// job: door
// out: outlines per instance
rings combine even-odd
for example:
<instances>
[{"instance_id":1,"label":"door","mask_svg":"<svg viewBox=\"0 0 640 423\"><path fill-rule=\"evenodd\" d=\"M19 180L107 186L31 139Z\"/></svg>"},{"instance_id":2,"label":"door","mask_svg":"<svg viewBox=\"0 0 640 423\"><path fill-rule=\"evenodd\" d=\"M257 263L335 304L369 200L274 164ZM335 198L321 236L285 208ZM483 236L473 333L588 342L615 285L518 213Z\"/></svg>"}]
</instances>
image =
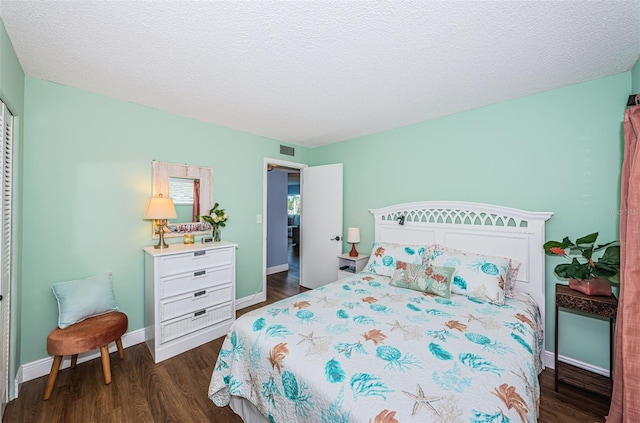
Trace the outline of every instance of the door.
<instances>
[{"instance_id":1,"label":"door","mask_svg":"<svg viewBox=\"0 0 640 423\"><path fill-rule=\"evenodd\" d=\"M10 318L10 292L12 272L12 197L13 180L12 175L13 168L12 159L13 137L13 117L5 105L0 102L0 124L2 128L2 139L0 143L2 183L0 189L1 193L0 258L1 265L0 280L0 416L2 415L6 404L9 384L9 362Z\"/></svg>"},{"instance_id":2,"label":"door","mask_svg":"<svg viewBox=\"0 0 640 423\"><path fill-rule=\"evenodd\" d=\"M301 214L300 237L300 285L313 289L333 281L337 280L338 260L338 255L342 253L342 246L343 180L343 164L328 165L303 168L301 174Z\"/></svg>"}]
</instances>

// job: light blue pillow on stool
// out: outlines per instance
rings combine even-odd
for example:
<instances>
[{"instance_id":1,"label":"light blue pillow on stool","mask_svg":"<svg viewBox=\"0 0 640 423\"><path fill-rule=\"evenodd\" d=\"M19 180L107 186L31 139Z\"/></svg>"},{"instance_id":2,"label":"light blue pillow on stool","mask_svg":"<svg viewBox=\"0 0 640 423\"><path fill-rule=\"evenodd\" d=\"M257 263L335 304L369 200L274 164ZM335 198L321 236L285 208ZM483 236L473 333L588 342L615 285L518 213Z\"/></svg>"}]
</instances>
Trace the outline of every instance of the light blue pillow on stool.
<instances>
[{"instance_id":1,"label":"light blue pillow on stool","mask_svg":"<svg viewBox=\"0 0 640 423\"><path fill-rule=\"evenodd\" d=\"M88 318L109 312L118 310L113 294L112 279L112 272L99 274L85 279L53 283L52 288L58 303L59 314L58 327L62 329Z\"/></svg>"}]
</instances>

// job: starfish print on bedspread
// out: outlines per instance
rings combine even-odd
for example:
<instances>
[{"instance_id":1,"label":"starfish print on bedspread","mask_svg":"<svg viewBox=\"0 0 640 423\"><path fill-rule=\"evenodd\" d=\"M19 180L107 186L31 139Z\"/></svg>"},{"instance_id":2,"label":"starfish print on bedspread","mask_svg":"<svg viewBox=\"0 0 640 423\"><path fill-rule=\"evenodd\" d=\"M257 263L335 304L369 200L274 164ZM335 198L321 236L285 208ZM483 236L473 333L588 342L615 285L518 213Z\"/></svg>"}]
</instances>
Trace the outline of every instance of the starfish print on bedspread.
<instances>
[{"instance_id":1,"label":"starfish print on bedspread","mask_svg":"<svg viewBox=\"0 0 640 423\"><path fill-rule=\"evenodd\" d=\"M404 390L403 393L415 401L412 412L412 416L415 416L421 409L423 407L429 410L437 416L441 416L431 403L443 399L443 397L433 396L425 396L424 392L419 384L417 384L417 396Z\"/></svg>"},{"instance_id":2,"label":"starfish print on bedspread","mask_svg":"<svg viewBox=\"0 0 640 423\"><path fill-rule=\"evenodd\" d=\"M329 350L332 338L329 336L315 336L312 330L308 335L298 334L301 338L297 343L297 345L308 343L307 350L305 355L315 355L322 354Z\"/></svg>"},{"instance_id":3,"label":"starfish print on bedspread","mask_svg":"<svg viewBox=\"0 0 640 423\"><path fill-rule=\"evenodd\" d=\"M387 298L392 302L403 302L404 300L404 298L403 297L399 295L395 295L388 293L384 293L380 298L382 299Z\"/></svg>"},{"instance_id":4,"label":"starfish print on bedspread","mask_svg":"<svg viewBox=\"0 0 640 423\"><path fill-rule=\"evenodd\" d=\"M257 406L263 406L262 396L260 394L259 388L260 384L259 381L254 373L249 372L248 379L245 379L246 384L250 386L251 391L250 392L250 400L255 398L258 403Z\"/></svg>"},{"instance_id":5,"label":"starfish print on bedspread","mask_svg":"<svg viewBox=\"0 0 640 423\"><path fill-rule=\"evenodd\" d=\"M339 302L338 300L332 298L328 298L326 295L322 297L316 297L317 299L317 303L323 303L323 307L326 308L330 308L335 306L340 303Z\"/></svg>"},{"instance_id":6,"label":"starfish print on bedspread","mask_svg":"<svg viewBox=\"0 0 640 423\"><path fill-rule=\"evenodd\" d=\"M418 326L412 325L404 325L395 320L394 324L388 323L384 323L392 327L391 328L390 332L394 332L398 328L403 334L405 342L406 341L420 339L423 337L421 331Z\"/></svg>"}]
</instances>

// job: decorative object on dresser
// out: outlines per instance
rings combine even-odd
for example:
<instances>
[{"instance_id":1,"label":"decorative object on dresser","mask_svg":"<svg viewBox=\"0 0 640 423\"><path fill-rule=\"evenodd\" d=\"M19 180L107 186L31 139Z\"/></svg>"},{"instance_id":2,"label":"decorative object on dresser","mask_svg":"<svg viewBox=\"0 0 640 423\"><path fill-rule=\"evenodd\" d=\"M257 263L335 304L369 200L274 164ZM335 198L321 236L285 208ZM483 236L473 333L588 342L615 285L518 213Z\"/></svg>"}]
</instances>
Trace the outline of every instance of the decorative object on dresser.
<instances>
[{"instance_id":1,"label":"decorative object on dresser","mask_svg":"<svg viewBox=\"0 0 640 423\"><path fill-rule=\"evenodd\" d=\"M620 248L618 240L600 245L595 244L598 234L597 232L577 239L575 243L566 236L562 242L554 241L549 241L542 245L547 255L564 257L572 262L557 265L554 269L554 274L561 279L568 279L570 288L588 295L611 295L611 283L620 283ZM604 251L599 259L594 258L594 252Z\"/></svg>"},{"instance_id":2,"label":"decorative object on dresser","mask_svg":"<svg viewBox=\"0 0 640 423\"><path fill-rule=\"evenodd\" d=\"M358 228L348 228L347 242L352 244L352 247L350 253L349 251L349 256L352 257L358 257L358 252L356 249L355 244L360 242L360 229Z\"/></svg>"},{"instance_id":3,"label":"decorative object on dresser","mask_svg":"<svg viewBox=\"0 0 640 423\"><path fill-rule=\"evenodd\" d=\"M164 232L167 226L168 219L176 218L177 216L173 200L170 198L163 197L162 192L156 197L152 197L149 201L144 215L144 219L154 221L155 232L159 233L159 242L154 248L159 249L168 247L164 239Z\"/></svg>"},{"instance_id":4,"label":"decorative object on dresser","mask_svg":"<svg viewBox=\"0 0 640 423\"><path fill-rule=\"evenodd\" d=\"M209 215L200 215L196 216L197 219L201 219L205 221L211 225L213 229L212 234L214 242L221 242L221 234L220 227L225 227L228 219L228 215L226 214L225 209L219 209L219 203L216 202L213 207L209 211Z\"/></svg>"},{"instance_id":5,"label":"decorative object on dresser","mask_svg":"<svg viewBox=\"0 0 640 423\"><path fill-rule=\"evenodd\" d=\"M145 247L145 339L155 363L159 362L217 338L225 335L235 319L235 252L237 244L229 242L218 242L203 244L176 244L169 250L157 250L151 247Z\"/></svg>"},{"instance_id":6,"label":"decorative object on dresser","mask_svg":"<svg viewBox=\"0 0 640 423\"><path fill-rule=\"evenodd\" d=\"M338 270L338 279L346 277L353 277L355 273L357 273L363 270L368 260L369 255L365 255L359 254L353 258L350 253L346 253L338 256L339 269Z\"/></svg>"},{"instance_id":7,"label":"decorative object on dresser","mask_svg":"<svg viewBox=\"0 0 640 423\"><path fill-rule=\"evenodd\" d=\"M152 182L152 196L162 193L173 199L178 212L177 222L170 222L165 238L182 237L184 233L192 233L196 235L211 235L211 225L195 218L203 211L211 209L213 202L213 169L208 167L152 161L152 169L153 173ZM158 234L153 232L153 239L157 238Z\"/></svg>"},{"instance_id":8,"label":"decorative object on dresser","mask_svg":"<svg viewBox=\"0 0 640 423\"><path fill-rule=\"evenodd\" d=\"M555 301L555 389L557 393L559 380L572 385L607 396L611 396L612 389L613 353L614 320L616 319L618 301L614 295L604 296L594 296L573 290L565 285L556 284ZM610 377L601 376L559 361L559 330L558 317L560 308L576 312L584 313L609 319L610 332L609 341L609 350Z\"/></svg>"}]
</instances>

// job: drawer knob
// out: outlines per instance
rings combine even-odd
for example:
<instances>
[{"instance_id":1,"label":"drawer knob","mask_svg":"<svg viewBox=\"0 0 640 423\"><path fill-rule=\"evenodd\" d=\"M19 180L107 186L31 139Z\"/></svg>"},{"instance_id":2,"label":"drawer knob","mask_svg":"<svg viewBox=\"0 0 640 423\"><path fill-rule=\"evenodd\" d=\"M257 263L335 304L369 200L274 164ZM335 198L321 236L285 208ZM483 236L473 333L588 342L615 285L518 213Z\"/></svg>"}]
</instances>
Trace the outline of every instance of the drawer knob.
<instances>
[{"instance_id":1,"label":"drawer knob","mask_svg":"<svg viewBox=\"0 0 640 423\"><path fill-rule=\"evenodd\" d=\"M194 293L194 297L198 297L202 296L206 294L206 290L201 290L203 291L199 291Z\"/></svg>"},{"instance_id":2,"label":"drawer knob","mask_svg":"<svg viewBox=\"0 0 640 423\"><path fill-rule=\"evenodd\" d=\"M206 274L206 271L203 270L201 271L194 272L194 277L202 276Z\"/></svg>"},{"instance_id":3,"label":"drawer knob","mask_svg":"<svg viewBox=\"0 0 640 423\"><path fill-rule=\"evenodd\" d=\"M204 309L199 311L198 311L194 313L194 317L198 317L203 315L206 314L206 310Z\"/></svg>"},{"instance_id":4,"label":"drawer knob","mask_svg":"<svg viewBox=\"0 0 640 423\"><path fill-rule=\"evenodd\" d=\"M206 253L206 251L198 251L194 252L194 254L195 257L205 255Z\"/></svg>"}]
</instances>

